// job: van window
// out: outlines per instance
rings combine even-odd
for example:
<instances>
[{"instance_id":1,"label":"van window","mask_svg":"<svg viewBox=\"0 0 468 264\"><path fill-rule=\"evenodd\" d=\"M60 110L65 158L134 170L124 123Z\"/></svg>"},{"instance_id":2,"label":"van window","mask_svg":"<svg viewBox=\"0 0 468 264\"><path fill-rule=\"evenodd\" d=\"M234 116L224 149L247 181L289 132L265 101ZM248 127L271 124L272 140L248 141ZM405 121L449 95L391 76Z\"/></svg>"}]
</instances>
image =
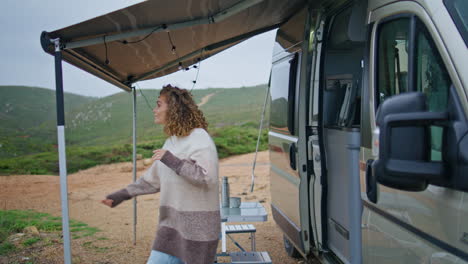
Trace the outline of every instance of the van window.
<instances>
[{"instance_id":1,"label":"van window","mask_svg":"<svg viewBox=\"0 0 468 264\"><path fill-rule=\"evenodd\" d=\"M428 110L434 112L446 110L447 107L448 95L451 84L450 78L447 72L437 49L425 27L422 23L417 23L417 30L415 55L416 73L416 90L426 94ZM441 161L442 135L443 128L432 126L431 129L431 141L432 151L430 156L433 161Z\"/></svg>"},{"instance_id":2,"label":"van window","mask_svg":"<svg viewBox=\"0 0 468 264\"><path fill-rule=\"evenodd\" d=\"M408 62L409 26L410 18L402 18L381 24L379 28L378 41L378 73L377 88L378 86L377 103L378 104L382 103L387 98L393 95L408 91Z\"/></svg>"},{"instance_id":3,"label":"van window","mask_svg":"<svg viewBox=\"0 0 468 264\"><path fill-rule=\"evenodd\" d=\"M446 110L451 81L438 50L424 24L415 17L406 17L389 21L381 24L378 29L377 88L378 95L377 100L378 104L384 101L387 97L404 92L411 91L416 91L423 92L426 96L426 100L428 111L438 112ZM443 128L433 126L431 129L431 152L429 154L431 161L440 161L441 159ZM409 38L413 33L414 39ZM411 24L416 25L411 28Z\"/></svg>"},{"instance_id":4,"label":"van window","mask_svg":"<svg viewBox=\"0 0 468 264\"><path fill-rule=\"evenodd\" d=\"M365 9L364 5L357 4L345 9L338 13L330 20L331 26L329 32L326 33L327 39L325 46L323 69L324 80L322 98L323 106L322 118L324 127L334 129L359 128L360 124L362 64L365 44L365 27L364 25Z\"/></svg>"},{"instance_id":5,"label":"van window","mask_svg":"<svg viewBox=\"0 0 468 264\"><path fill-rule=\"evenodd\" d=\"M465 43L468 47L468 1L464 0L444 0L444 4L446 5L448 11L460 33L465 42Z\"/></svg>"},{"instance_id":6,"label":"van window","mask_svg":"<svg viewBox=\"0 0 468 264\"><path fill-rule=\"evenodd\" d=\"M299 55L300 54L296 53L291 56L288 56L273 64L272 68L270 90L271 95L270 126L274 131L286 134L295 135L295 118L296 114L295 107L297 71Z\"/></svg>"}]
</instances>

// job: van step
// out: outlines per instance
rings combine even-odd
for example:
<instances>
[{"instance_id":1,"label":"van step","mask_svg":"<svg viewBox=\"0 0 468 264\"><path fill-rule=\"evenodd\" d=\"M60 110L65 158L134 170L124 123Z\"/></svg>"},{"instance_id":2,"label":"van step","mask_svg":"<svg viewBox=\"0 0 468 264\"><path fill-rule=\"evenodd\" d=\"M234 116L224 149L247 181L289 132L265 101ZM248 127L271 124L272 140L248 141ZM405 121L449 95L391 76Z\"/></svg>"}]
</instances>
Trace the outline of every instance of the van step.
<instances>
[{"instance_id":1,"label":"van step","mask_svg":"<svg viewBox=\"0 0 468 264\"><path fill-rule=\"evenodd\" d=\"M272 262L268 253L266 252L233 252L229 254L231 258L231 263L234 264L248 264L246 263L253 264L271 264Z\"/></svg>"},{"instance_id":2,"label":"van step","mask_svg":"<svg viewBox=\"0 0 468 264\"><path fill-rule=\"evenodd\" d=\"M248 225L228 225L224 226L227 228L225 230L226 234L243 233L252 233L256 232L256 228L251 224L246 224Z\"/></svg>"}]
</instances>

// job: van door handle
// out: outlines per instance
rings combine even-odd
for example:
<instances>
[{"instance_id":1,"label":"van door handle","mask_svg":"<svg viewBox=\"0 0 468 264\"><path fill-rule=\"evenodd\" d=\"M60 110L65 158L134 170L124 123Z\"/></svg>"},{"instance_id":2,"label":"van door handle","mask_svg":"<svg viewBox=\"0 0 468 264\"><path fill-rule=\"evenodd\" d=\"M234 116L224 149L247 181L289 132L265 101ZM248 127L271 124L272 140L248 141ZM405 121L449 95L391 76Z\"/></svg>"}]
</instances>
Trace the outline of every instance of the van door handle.
<instances>
[{"instance_id":1,"label":"van door handle","mask_svg":"<svg viewBox=\"0 0 468 264\"><path fill-rule=\"evenodd\" d=\"M290 167L294 170L296 170L296 144L291 142L289 150L290 162Z\"/></svg>"}]
</instances>

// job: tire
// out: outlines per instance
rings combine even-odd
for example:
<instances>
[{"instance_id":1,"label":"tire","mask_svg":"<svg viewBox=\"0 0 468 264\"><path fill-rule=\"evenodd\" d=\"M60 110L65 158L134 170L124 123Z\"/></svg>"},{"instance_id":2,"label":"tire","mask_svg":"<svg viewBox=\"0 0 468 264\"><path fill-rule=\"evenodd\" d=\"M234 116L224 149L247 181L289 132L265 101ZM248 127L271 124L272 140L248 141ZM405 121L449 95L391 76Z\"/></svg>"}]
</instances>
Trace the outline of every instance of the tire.
<instances>
[{"instance_id":1,"label":"tire","mask_svg":"<svg viewBox=\"0 0 468 264\"><path fill-rule=\"evenodd\" d=\"M299 252L295 247L285 235L283 235L283 239L285 251L286 251L287 255L293 258L300 259L302 259L302 255Z\"/></svg>"}]
</instances>

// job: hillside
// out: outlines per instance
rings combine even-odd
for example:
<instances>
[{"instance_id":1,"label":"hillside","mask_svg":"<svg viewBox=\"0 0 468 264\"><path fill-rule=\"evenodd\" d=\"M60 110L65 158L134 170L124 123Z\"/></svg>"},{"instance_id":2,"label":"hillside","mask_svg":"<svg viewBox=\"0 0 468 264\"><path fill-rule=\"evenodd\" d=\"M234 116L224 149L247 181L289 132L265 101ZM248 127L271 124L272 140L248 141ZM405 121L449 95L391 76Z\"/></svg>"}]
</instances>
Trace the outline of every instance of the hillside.
<instances>
[{"instance_id":1,"label":"hillside","mask_svg":"<svg viewBox=\"0 0 468 264\"><path fill-rule=\"evenodd\" d=\"M29 87L0 87L0 120L2 124L0 131L0 158L7 158L49 151L55 151L56 139L55 91L46 89ZM102 98L92 98L69 94L65 94L66 118L66 140L68 146L105 146L122 145L131 143L132 131L132 94L123 92ZM191 91L196 102L201 103L203 97L207 99L201 107L209 123L210 129L243 124L258 124L260 117L267 85L260 86L228 89L214 88ZM159 90L138 90L137 97L137 128L138 142L153 141L160 141L165 138L161 126L154 125L152 109L155 101L159 94Z\"/></svg>"},{"instance_id":2,"label":"hillside","mask_svg":"<svg viewBox=\"0 0 468 264\"><path fill-rule=\"evenodd\" d=\"M56 114L56 104L55 91L48 89L35 87L15 86L0 86L0 158L5 157L18 156L31 153L49 150L56 138L55 122ZM64 93L65 111L70 111L85 104L96 100L96 98L82 96L69 93Z\"/></svg>"},{"instance_id":3,"label":"hillside","mask_svg":"<svg viewBox=\"0 0 468 264\"><path fill-rule=\"evenodd\" d=\"M55 103L56 105L55 91L48 89L35 87L15 86L0 86L0 118L2 125L2 129L8 129L11 131L23 131L39 125L48 120L55 118L56 110ZM96 98L82 96L69 93L65 93L64 96L66 111L70 110L89 102L96 100Z\"/></svg>"},{"instance_id":4,"label":"hillside","mask_svg":"<svg viewBox=\"0 0 468 264\"><path fill-rule=\"evenodd\" d=\"M68 113L66 117L67 129L67 140L70 144L91 145L104 145L112 143L130 143L132 134L132 95L127 93L119 93L89 103ZM251 122L255 123L259 122L266 89L265 85L256 87L223 89L207 89L191 91L198 105L204 96L210 95L209 100L200 107L204 113L211 128L243 124ZM160 90L138 90L137 97L137 133L139 142L143 141L166 138L162 131L162 127L153 123L154 118L152 110ZM148 103L144 100L146 96Z\"/></svg>"}]
</instances>

